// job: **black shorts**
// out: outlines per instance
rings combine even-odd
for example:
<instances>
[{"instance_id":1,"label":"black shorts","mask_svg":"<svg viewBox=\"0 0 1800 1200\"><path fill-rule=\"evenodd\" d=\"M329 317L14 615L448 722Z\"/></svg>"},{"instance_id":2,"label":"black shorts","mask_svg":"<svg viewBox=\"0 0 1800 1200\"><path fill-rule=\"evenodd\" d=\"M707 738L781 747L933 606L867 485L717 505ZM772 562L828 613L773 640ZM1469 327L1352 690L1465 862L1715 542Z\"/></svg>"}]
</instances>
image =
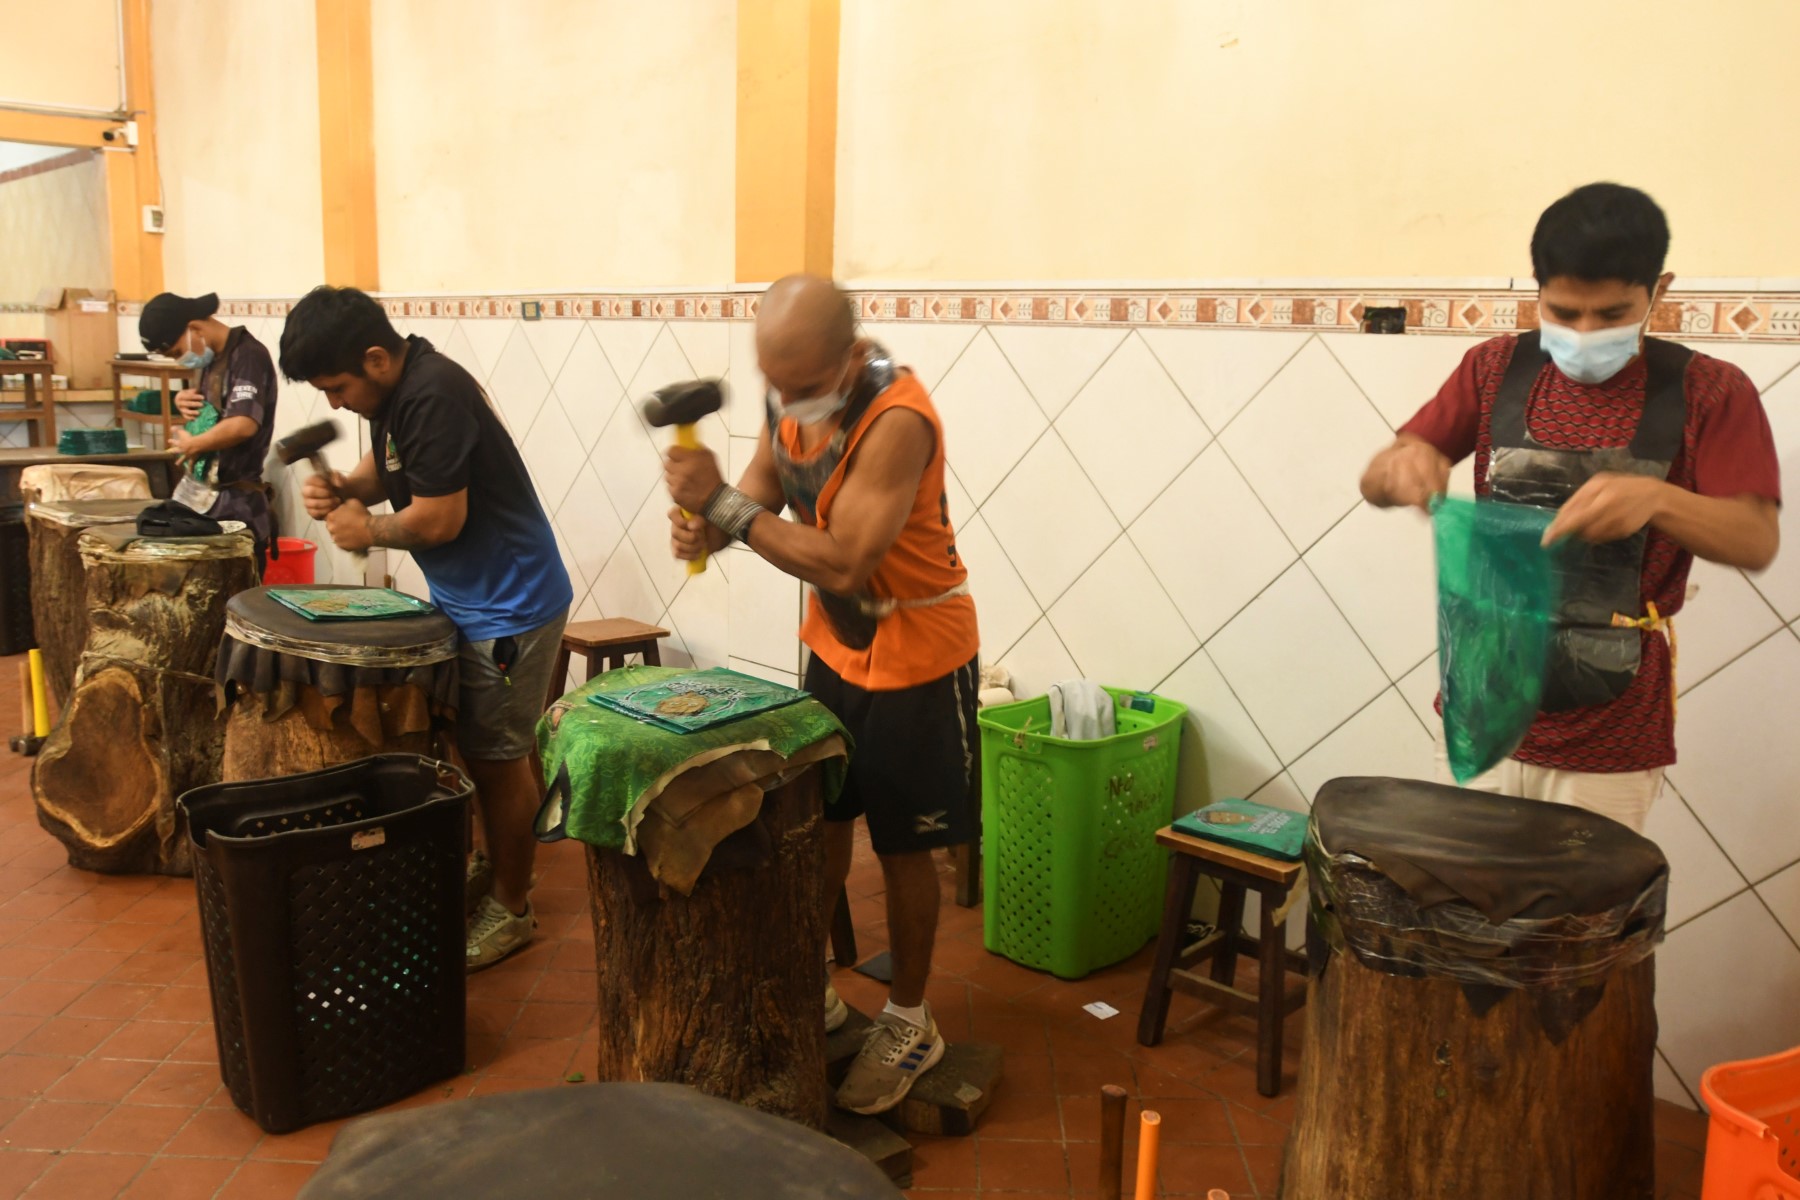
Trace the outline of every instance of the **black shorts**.
<instances>
[{"instance_id":1,"label":"black shorts","mask_svg":"<svg viewBox=\"0 0 1800 1200\"><path fill-rule=\"evenodd\" d=\"M865 815L876 854L898 854L968 843L974 839L980 804L980 755L977 722L979 670L978 659L935 681L903 690L871 692L848 683L814 654L807 668L804 687L838 718L855 742L845 786L837 799L824 807L826 820L849 821Z\"/></svg>"}]
</instances>

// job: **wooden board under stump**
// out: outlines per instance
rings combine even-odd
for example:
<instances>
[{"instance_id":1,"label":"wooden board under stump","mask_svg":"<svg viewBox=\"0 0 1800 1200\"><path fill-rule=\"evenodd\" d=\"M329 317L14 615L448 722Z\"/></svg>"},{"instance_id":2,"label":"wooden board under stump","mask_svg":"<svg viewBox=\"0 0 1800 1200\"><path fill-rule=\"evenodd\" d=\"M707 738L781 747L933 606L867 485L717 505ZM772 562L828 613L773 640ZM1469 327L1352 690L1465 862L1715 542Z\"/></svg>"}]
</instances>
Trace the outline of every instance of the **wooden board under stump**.
<instances>
[{"instance_id":1,"label":"wooden board under stump","mask_svg":"<svg viewBox=\"0 0 1800 1200\"><path fill-rule=\"evenodd\" d=\"M879 1168L901 1189L912 1185L912 1146L878 1118L862 1116L834 1109L826 1119L825 1132L836 1140L863 1155Z\"/></svg>"},{"instance_id":2,"label":"wooden board under stump","mask_svg":"<svg viewBox=\"0 0 1800 1200\"><path fill-rule=\"evenodd\" d=\"M900 1133L924 1136L966 1136L974 1132L1002 1077L1002 1050L998 1045L978 1042L948 1042L943 1059L917 1081L901 1105L878 1118ZM874 1022L853 1008L844 1027L828 1036L826 1052L827 1075L833 1089L841 1084Z\"/></svg>"}]
</instances>

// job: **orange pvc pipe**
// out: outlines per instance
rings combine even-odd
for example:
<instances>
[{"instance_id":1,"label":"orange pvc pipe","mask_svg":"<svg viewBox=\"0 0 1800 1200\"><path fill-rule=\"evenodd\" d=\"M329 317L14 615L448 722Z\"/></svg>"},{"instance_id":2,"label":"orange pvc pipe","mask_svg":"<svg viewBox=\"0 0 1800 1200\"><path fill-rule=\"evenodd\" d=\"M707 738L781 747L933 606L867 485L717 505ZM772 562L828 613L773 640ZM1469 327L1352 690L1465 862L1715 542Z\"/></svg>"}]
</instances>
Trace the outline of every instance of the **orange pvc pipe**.
<instances>
[{"instance_id":1,"label":"orange pvc pipe","mask_svg":"<svg viewBox=\"0 0 1800 1200\"><path fill-rule=\"evenodd\" d=\"M1137 1162L1137 1171L1134 1200L1150 1200L1157 1195L1157 1184L1161 1117L1158 1112L1146 1110L1141 1113L1140 1138Z\"/></svg>"}]
</instances>

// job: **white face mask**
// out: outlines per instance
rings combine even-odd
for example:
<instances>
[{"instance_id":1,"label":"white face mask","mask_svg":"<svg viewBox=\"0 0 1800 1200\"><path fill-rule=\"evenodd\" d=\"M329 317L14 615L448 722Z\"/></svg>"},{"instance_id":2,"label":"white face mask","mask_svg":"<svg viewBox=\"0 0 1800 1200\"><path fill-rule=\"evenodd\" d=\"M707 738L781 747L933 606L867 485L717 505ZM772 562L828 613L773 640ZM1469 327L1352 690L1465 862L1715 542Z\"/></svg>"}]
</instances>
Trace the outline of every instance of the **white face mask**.
<instances>
[{"instance_id":1,"label":"white face mask","mask_svg":"<svg viewBox=\"0 0 1800 1200\"><path fill-rule=\"evenodd\" d=\"M846 406L849 398L847 394L838 391L820 397L784 404L781 409L783 416L793 419L800 425L807 426L817 424L829 419Z\"/></svg>"},{"instance_id":2,"label":"white face mask","mask_svg":"<svg viewBox=\"0 0 1800 1200\"><path fill-rule=\"evenodd\" d=\"M780 404L781 414L803 426L815 425L829 419L847 406L851 392L842 388L840 379L840 387L820 396Z\"/></svg>"},{"instance_id":3,"label":"white face mask","mask_svg":"<svg viewBox=\"0 0 1800 1200\"><path fill-rule=\"evenodd\" d=\"M1654 306L1654 300L1643 322L1627 326L1617 326L1582 333L1544 318L1540 323L1541 344L1563 374L1578 382L1589 384L1603 383L1621 372L1639 352Z\"/></svg>"}]
</instances>

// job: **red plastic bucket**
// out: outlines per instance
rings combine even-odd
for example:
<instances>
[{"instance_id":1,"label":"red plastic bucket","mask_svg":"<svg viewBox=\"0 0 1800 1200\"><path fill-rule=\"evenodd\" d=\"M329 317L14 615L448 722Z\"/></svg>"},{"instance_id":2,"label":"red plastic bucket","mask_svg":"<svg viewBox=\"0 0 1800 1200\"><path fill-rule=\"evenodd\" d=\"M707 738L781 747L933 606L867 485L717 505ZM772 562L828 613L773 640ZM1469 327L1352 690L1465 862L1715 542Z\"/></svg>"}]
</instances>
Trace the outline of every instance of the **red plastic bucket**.
<instances>
[{"instance_id":1,"label":"red plastic bucket","mask_svg":"<svg viewBox=\"0 0 1800 1200\"><path fill-rule=\"evenodd\" d=\"M279 558L271 558L266 564L262 580L265 585L286 584L310 584L314 582L314 562L317 545L309 540L285 537L278 537Z\"/></svg>"}]
</instances>

